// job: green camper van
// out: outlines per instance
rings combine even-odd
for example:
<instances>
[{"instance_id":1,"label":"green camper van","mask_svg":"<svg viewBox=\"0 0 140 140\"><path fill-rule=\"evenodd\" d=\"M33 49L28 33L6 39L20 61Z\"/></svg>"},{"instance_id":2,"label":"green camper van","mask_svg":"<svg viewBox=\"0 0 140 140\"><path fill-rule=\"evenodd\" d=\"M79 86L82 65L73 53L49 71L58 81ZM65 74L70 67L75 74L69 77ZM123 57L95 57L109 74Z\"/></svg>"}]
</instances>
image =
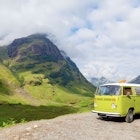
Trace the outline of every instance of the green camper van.
<instances>
[{"instance_id":1,"label":"green camper van","mask_svg":"<svg viewBox=\"0 0 140 140\"><path fill-rule=\"evenodd\" d=\"M136 114L140 114L140 84L135 84L125 83L119 82L121 83L113 83L101 85L97 90L95 94L94 103L94 110L92 110L93 113L97 113L98 115L99 116L103 118L104 117L125 117L125 121L129 123L133 121L135 113Z\"/></svg>"}]
</instances>

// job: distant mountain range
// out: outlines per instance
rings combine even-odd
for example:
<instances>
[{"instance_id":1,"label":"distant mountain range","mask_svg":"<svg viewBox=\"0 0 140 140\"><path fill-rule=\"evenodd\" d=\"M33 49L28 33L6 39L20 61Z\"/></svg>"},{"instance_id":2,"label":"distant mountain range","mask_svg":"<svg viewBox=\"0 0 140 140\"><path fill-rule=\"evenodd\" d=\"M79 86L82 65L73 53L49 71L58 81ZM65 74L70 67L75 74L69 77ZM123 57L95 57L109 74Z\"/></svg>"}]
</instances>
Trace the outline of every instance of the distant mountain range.
<instances>
[{"instance_id":1,"label":"distant mountain range","mask_svg":"<svg viewBox=\"0 0 140 140\"><path fill-rule=\"evenodd\" d=\"M98 87L100 85L108 83L112 83L114 81L111 81L104 77L99 78L95 78L95 77L91 79L91 83L96 87Z\"/></svg>"},{"instance_id":2,"label":"distant mountain range","mask_svg":"<svg viewBox=\"0 0 140 140\"><path fill-rule=\"evenodd\" d=\"M104 77L99 78L95 78L95 77L91 79L91 83L96 87L98 87L100 85L108 83L114 83L114 81L111 81ZM140 84L140 75L130 81L127 83L131 83Z\"/></svg>"}]
</instances>

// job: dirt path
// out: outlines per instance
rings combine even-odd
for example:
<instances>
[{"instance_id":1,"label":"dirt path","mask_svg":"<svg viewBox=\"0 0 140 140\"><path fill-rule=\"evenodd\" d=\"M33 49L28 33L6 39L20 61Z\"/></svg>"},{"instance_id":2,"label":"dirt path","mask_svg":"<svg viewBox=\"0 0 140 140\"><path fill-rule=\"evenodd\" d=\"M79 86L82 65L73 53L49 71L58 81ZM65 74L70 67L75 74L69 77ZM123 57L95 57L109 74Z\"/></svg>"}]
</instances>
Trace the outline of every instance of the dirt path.
<instances>
[{"instance_id":1,"label":"dirt path","mask_svg":"<svg viewBox=\"0 0 140 140\"><path fill-rule=\"evenodd\" d=\"M5 128L0 130L0 140L139 140L140 138L140 117L139 119L135 119L133 123L127 123L119 119L107 120L109 121L98 119L97 115L92 113L83 113L81 114L76 114L63 116L50 120L46 120L34 121L26 124L18 125L9 128Z\"/></svg>"}]
</instances>

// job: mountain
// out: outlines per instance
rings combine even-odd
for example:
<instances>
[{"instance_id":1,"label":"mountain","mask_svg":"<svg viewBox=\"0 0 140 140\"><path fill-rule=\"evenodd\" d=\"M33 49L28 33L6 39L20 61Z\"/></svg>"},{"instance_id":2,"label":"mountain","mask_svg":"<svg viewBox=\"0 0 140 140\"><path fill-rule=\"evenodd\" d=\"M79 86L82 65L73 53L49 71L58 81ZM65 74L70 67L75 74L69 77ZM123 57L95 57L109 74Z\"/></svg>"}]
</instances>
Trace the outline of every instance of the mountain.
<instances>
[{"instance_id":1,"label":"mountain","mask_svg":"<svg viewBox=\"0 0 140 140\"><path fill-rule=\"evenodd\" d=\"M140 75L130 81L129 83L131 83L140 84Z\"/></svg>"},{"instance_id":2,"label":"mountain","mask_svg":"<svg viewBox=\"0 0 140 140\"><path fill-rule=\"evenodd\" d=\"M0 47L0 90L1 102L17 102L38 104L57 103L75 104L81 102L89 97L90 99L93 95L95 88L92 84L88 82L84 76L83 76L74 62L68 57L64 51L60 51L56 45L44 34L35 34L23 38L15 39L12 43L7 46Z\"/></svg>"},{"instance_id":3,"label":"mountain","mask_svg":"<svg viewBox=\"0 0 140 140\"><path fill-rule=\"evenodd\" d=\"M93 77L91 80L91 82L95 87L99 87L97 86L108 83L113 83L111 81L104 77L98 78Z\"/></svg>"}]
</instances>

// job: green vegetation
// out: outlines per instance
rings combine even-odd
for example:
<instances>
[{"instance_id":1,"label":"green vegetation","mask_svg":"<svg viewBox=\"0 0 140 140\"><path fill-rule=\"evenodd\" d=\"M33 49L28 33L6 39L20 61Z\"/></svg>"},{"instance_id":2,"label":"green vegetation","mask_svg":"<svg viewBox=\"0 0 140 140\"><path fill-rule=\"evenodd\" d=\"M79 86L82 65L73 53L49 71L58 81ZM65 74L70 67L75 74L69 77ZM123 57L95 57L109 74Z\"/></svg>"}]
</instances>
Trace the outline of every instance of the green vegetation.
<instances>
[{"instance_id":1,"label":"green vegetation","mask_svg":"<svg viewBox=\"0 0 140 140\"><path fill-rule=\"evenodd\" d=\"M79 110L80 109L69 106L34 106L18 104L3 104L5 105L0 105L0 127L7 127L5 126L15 125L17 123L22 123L35 120L46 119L51 119L61 115L67 114L74 113L78 112Z\"/></svg>"}]
</instances>

